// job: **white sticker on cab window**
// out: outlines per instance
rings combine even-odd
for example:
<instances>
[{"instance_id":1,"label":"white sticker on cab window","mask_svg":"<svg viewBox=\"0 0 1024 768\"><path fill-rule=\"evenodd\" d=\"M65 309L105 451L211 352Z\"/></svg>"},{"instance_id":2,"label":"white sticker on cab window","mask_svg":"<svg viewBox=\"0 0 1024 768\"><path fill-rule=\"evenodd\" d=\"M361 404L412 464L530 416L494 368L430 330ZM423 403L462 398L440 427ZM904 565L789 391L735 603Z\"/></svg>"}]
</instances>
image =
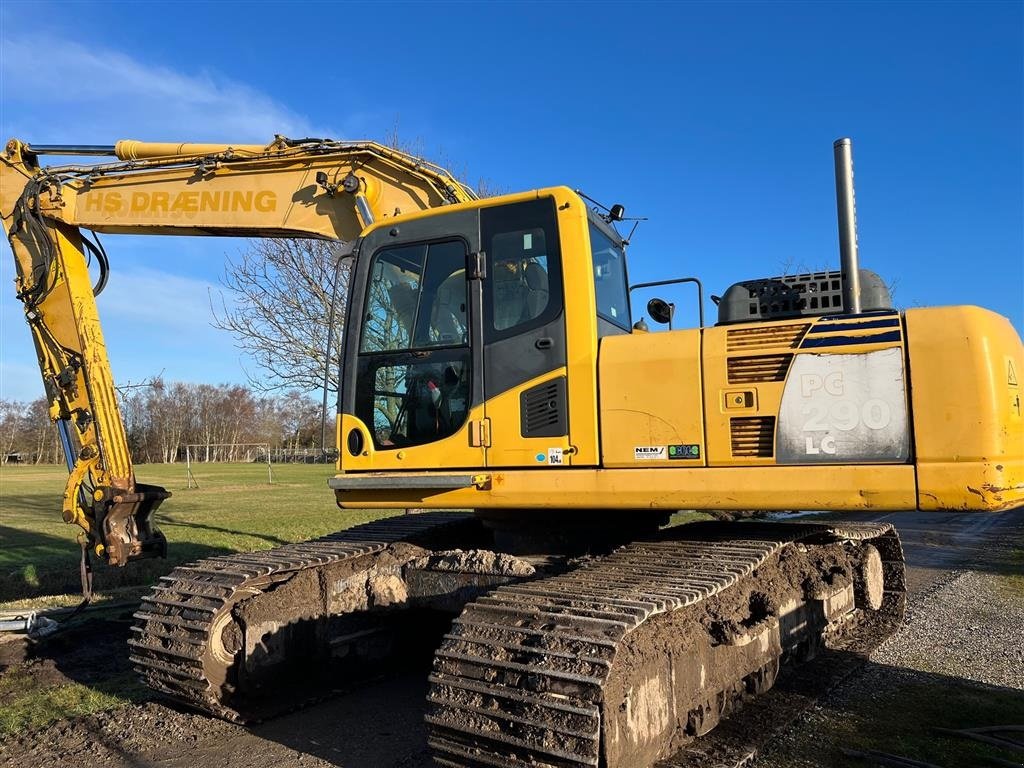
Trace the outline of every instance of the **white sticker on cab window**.
<instances>
[{"instance_id":1,"label":"white sticker on cab window","mask_svg":"<svg viewBox=\"0 0 1024 768\"><path fill-rule=\"evenodd\" d=\"M667 459L667 451L666 446L638 446L634 448L634 460L638 461L647 460Z\"/></svg>"},{"instance_id":2,"label":"white sticker on cab window","mask_svg":"<svg viewBox=\"0 0 1024 768\"><path fill-rule=\"evenodd\" d=\"M525 233L523 236L523 250L531 250L533 246L532 243L532 233Z\"/></svg>"}]
</instances>

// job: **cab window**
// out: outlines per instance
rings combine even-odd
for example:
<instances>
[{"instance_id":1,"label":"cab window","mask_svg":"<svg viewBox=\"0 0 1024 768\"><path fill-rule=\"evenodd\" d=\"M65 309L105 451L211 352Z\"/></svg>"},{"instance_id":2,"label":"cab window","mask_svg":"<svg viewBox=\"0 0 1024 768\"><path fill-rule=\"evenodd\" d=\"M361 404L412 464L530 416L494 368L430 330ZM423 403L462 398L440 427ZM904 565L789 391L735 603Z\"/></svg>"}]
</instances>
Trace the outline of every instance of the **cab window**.
<instances>
[{"instance_id":1,"label":"cab window","mask_svg":"<svg viewBox=\"0 0 1024 768\"><path fill-rule=\"evenodd\" d=\"M521 334L550 322L562 312L560 256L554 202L550 197L481 210L481 232L487 259L487 275L484 292L484 336L487 343Z\"/></svg>"},{"instance_id":2,"label":"cab window","mask_svg":"<svg viewBox=\"0 0 1024 768\"><path fill-rule=\"evenodd\" d=\"M359 350L355 414L371 427L375 448L382 450L419 445L447 437L458 431L468 417L471 377L466 268L467 248L462 240L412 244L377 251L371 263Z\"/></svg>"},{"instance_id":3,"label":"cab window","mask_svg":"<svg viewBox=\"0 0 1024 768\"><path fill-rule=\"evenodd\" d=\"M492 277L495 331L504 331L519 325L528 323L541 315L550 301L548 272L549 268L544 231L536 228L497 234L494 238L492 246L494 271Z\"/></svg>"},{"instance_id":4,"label":"cab window","mask_svg":"<svg viewBox=\"0 0 1024 768\"><path fill-rule=\"evenodd\" d=\"M614 242L591 221L589 225L595 291L598 316L618 327L628 331L630 326L627 279L624 253L621 247Z\"/></svg>"},{"instance_id":5,"label":"cab window","mask_svg":"<svg viewBox=\"0 0 1024 768\"><path fill-rule=\"evenodd\" d=\"M411 245L377 252L372 266L360 352L379 352L468 344L467 308L468 300L465 273L465 246L461 241Z\"/></svg>"}]
</instances>

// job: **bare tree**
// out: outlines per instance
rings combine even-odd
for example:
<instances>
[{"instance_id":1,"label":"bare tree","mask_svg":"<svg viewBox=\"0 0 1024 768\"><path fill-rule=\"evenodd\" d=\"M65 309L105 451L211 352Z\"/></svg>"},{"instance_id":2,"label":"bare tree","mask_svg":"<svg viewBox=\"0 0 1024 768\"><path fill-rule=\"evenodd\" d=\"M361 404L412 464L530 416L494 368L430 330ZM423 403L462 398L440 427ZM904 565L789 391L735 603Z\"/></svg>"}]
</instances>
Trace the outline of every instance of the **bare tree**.
<instances>
[{"instance_id":1,"label":"bare tree","mask_svg":"<svg viewBox=\"0 0 1024 768\"><path fill-rule=\"evenodd\" d=\"M339 243L326 241L293 239L256 240L236 259L229 259L222 282L228 295L221 295L214 305L215 326L233 333L237 345L257 363L263 375L249 374L250 381L258 390L269 391L295 388L308 392L322 387L326 365L330 390L337 391L339 358L348 281L347 266L338 269ZM325 360L330 309L336 287L337 305L331 345L331 361Z\"/></svg>"},{"instance_id":2,"label":"bare tree","mask_svg":"<svg viewBox=\"0 0 1024 768\"><path fill-rule=\"evenodd\" d=\"M14 401L0 400L0 463L7 463L9 456L15 453L15 446L23 442L26 420L25 413L28 407L26 403Z\"/></svg>"},{"instance_id":3,"label":"bare tree","mask_svg":"<svg viewBox=\"0 0 1024 768\"><path fill-rule=\"evenodd\" d=\"M338 243L304 239L254 240L238 259L229 259L222 282L226 291L214 303L214 326L233 333L238 347L254 360L260 370L247 373L251 384L261 391L279 391L293 388L308 392L322 388L326 366L330 391L337 392L344 309L349 276L346 268L336 271L339 252ZM401 139L398 116L383 140L387 146L417 157L425 155L423 138ZM328 320L337 273L337 301L330 362L323 359L327 346ZM442 149L434 153L443 167L454 168L454 176L464 181L469 174L464 166L455 167ZM478 183L485 197L505 193L501 186L481 178Z\"/></svg>"},{"instance_id":4,"label":"bare tree","mask_svg":"<svg viewBox=\"0 0 1024 768\"><path fill-rule=\"evenodd\" d=\"M158 375L148 386L129 389L121 401L131 454L136 463L157 462L172 463L184 459L183 445L200 445L201 449L192 453L193 461L244 461L247 455L237 447L243 443L266 443L273 451L304 452L318 447L320 439L320 410L318 401L295 389L271 395L261 395L242 385L232 384L215 385L165 381ZM32 402L0 401L0 463L16 455L15 461L39 463L63 463L63 453L44 398Z\"/></svg>"}]
</instances>

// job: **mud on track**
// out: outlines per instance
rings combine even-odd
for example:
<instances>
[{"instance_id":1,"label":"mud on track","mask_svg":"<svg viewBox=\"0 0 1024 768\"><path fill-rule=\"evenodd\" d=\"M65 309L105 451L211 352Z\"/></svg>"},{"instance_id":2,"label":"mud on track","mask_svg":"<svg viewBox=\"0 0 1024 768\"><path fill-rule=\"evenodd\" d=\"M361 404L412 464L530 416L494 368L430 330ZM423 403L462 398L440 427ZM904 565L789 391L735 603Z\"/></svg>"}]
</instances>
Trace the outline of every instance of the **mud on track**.
<instances>
[{"instance_id":1,"label":"mud on track","mask_svg":"<svg viewBox=\"0 0 1024 768\"><path fill-rule=\"evenodd\" d=\"M0 745L0 767L35 768L92 764L112 767L211 768L229 765L245 768L279 768L285 765L354 768L426 768L431 765L424 726L427 663L410 660L406 667L294 714L252 727L238 726L151 700L113 712L63 720ZM960 567L996 574L1010 568L996 544L1009 542L1024 548L1024 509L994 516L911 513L856 515L855 522L885 517L901 531L907 556L911 605L949 570ZM88 624L41 649L37 658L21 663L17 647L0 644L0 666L12 664L17 671L44 682L74 681L92 687L123 674L131 682L127 648L129 622L107 621ZM786 706L794 716L823 693L782 679L769 694L774 705L760 716L767 727Z\"/></svg>"}]
</instances>

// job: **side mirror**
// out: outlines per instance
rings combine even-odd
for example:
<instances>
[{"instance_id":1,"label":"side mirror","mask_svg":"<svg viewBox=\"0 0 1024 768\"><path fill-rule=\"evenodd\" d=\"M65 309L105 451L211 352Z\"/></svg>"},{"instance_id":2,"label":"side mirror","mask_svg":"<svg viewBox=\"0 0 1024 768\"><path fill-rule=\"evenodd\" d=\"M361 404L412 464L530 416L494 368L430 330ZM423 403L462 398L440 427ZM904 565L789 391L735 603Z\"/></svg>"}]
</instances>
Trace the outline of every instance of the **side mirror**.
<instances>
[{"instance_id":1,"label":"side mirror","mask_svg":"<svg viewBox=\"0 0 1024 768\"><path fill-rule=\"evenodd\" d=\"M675 305L658 298L652 298L647 305L647 311L654 321L663 324L671 324L674 313Z\"/></svg>"}]
</instances>

